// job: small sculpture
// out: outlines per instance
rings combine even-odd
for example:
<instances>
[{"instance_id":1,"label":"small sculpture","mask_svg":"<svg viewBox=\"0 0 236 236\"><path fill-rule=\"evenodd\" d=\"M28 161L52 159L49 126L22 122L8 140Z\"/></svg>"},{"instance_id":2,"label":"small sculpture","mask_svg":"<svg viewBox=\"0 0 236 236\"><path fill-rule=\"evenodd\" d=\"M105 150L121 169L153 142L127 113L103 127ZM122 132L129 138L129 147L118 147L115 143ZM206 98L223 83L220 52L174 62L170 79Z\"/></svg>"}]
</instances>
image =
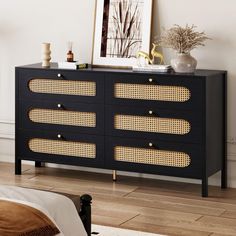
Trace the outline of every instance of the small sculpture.
<instances>
[{"instance_id":1,"label":"small sculpture","mask_svg":"<svg viewBox=\"0 0 236 236\"><path fill-rule=\"evenodd\" d=\"M137 59L140 59L140 57L145 59L148 63L146 64L152 64L153 66L155 58L159 58L160 60L159 64L163 64L164 62L164 58L162 54L156 50L160 45L156 43L152 43L153 47L152 46L151 54L152 58L150 58L149 54L145 52L141 51L138 51L137 55Z\"/></svg>"},{"instance_id":2,"label":"small sculpture","mask_svg":"<svg viewBox=\"0 0 236 236\"><path fill-rule=\"evenodd\" d=\"M50 67L51 54L50 47L50 43L42 43L42 67Z\"/></svg>"}]
</instances>

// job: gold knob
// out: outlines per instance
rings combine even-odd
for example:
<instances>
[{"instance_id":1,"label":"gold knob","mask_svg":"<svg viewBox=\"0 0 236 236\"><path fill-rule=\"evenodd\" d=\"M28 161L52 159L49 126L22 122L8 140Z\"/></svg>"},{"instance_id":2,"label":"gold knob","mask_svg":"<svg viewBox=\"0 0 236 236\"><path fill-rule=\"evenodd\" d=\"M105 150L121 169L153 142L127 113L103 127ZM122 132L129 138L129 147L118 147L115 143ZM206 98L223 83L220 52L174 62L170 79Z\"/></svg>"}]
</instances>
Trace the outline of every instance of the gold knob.
<instances>
[{"instance_id":1,"label":"gold knob","mask_svg":"<svg viewBox=\"0 0 236 236\"><path fill-rule=\"evenodd\" d=\"M149 147L153 147L153 143L149 143Z\"/></svg>"},{"instance_id":2,"label":"gold knob","mask_svg":"<svg viewBox=\"0 0 236 236\"><path fill-rule=\"evenodd\" d=\"M62 104L57 104L57 107L60 108L62 107Z\"/></svg>"},{"instance_id":3,"label":"gold knob","mask_svg":"<svg viewBox=\"0 0 236 236\"><path fill-rule=\"evenodd\" d=\"M62 77L62 76L59 72L57 75L58 78Z\"/></svg>"},{"instance_id":4,"label":"gold knob","mask_svg":"<svg viewBox=\"0 0 236 236\"><path fill-rule=\"evenodd\" d=\"M63 135L59 134L57 135L58 139L61 139L63 137L61 136Z\"/></svg>"},{"instance_id":5,"label":"gold knob","mask_svg":"<svg viewBox=\"0 0 236 236\"><path fill-rule=\"evenodd\" d=\"M150 110L149 113L151 116L153 113L153 111Z\"/></svg>"},{"instance_id":6,"label":"gold knob","mask_svg":"<svg viewBox=\"0 0 236 236\"><path fill-rule=\"evenodd\" d=\"M149 81L150 83L154 81L153 80L152 78L149 78Z\"/></svg>"}]
</instances>

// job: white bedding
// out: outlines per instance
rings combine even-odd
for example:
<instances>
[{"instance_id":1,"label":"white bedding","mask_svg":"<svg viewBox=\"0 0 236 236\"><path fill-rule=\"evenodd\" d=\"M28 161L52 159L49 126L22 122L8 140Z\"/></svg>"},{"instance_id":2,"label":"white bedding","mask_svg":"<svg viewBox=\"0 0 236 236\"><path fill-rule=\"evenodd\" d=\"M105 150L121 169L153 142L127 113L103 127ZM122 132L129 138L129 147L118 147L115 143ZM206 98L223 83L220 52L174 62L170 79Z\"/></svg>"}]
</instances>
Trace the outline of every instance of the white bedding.
<instances>
[{"instance_id":1,"label":"white bedding","mask_svg":"<svg viewBox=\"0 0 236 236\"><path fill-rule=\"evenodd\" d=\"M81 220L77 212L73 202L65 196L54 193L36 190L23 188L12 186L4 186L0 185L0 199L13 201L25 204L33 207L41 211L49 217L53 221L60 231L61 233L56 236L87 236L87 235Z\"/></svg>"}]
</instances>

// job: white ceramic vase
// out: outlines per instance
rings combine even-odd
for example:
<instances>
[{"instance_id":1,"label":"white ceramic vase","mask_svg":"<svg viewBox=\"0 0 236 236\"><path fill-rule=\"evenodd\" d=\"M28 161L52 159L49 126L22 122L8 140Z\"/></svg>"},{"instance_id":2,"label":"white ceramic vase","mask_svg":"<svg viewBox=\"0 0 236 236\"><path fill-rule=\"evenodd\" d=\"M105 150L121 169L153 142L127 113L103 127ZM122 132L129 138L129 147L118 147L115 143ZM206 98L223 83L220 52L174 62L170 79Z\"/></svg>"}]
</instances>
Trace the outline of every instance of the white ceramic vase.
<instances>
[{"instance_id":1,"label":"white ceramic vase","mask_svg":"<svg viewBox=\"0 0 236 236\"><path fill-rule=\"evenodd\" d=\"M182 73L194 73L195 70L197 66L197 60L188 53L177 53L176 58L172 59L171 61L171 65L175 72Z\"/></svg>"},{"instance_id":2,"label":"white ceramic vase","mask_svg":"<svg viewBox=\"0 0 236 236\"><path fill-rule=\"evenodd\" d=\"M50 47L50 43L42 43L42 67L50 67L51 54Z\"/></svg>"}]
</instances>

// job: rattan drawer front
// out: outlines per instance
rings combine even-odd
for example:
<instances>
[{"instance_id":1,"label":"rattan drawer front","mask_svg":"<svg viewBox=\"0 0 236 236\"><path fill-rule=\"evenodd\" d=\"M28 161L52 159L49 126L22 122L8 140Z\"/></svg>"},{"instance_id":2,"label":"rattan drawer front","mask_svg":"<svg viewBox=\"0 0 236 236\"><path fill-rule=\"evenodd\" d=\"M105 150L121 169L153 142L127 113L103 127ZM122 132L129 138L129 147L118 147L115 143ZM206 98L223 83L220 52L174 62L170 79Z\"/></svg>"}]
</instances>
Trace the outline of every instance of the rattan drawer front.
<instances>
[{"instance_id":1,"label":"rattan drawer front","mask_svg":"<svg viewBox=\"0 0 236 236\"><path fill-rule=\"evenodd\" d=\"M30 80L28 85L30 90L31 91L35 93L48 94L70 95L79 96L88 96L92 97L96 96L96 82L90 81L86 81L66 80L61 80L37 78Z\"/></svg>"},{"instance_id":2,"label":"rattan drawer front","mask_svg":"<svg viewBox=\"0 0 236 236\"><path fill-rule=\"evenodd\" d=\"M189 166L191 162L191 160L188 154L182 152L178 152L162 150L151 149L139 148L132 147L116 146L114 152L114 157L116 161L125 162L137 163L141 164L156 165L173 167L184 168Z\"/></svg>"},{"instance_id":3,"label":"rattan drawer front","mask_svg":"<svg viewBox=\"0 0 236 236\"><path fill-rule=\"evenodd\" d=\"M88 143L71 141L51 140L46 139L35 138L31 139L30 138L28 145L30 150L37 153L51 154L58 155L76 157L90 158L92 159L96 158L96 145L92 143Z\"/></svg>"},{"instance_id":4,"label":"rattan drawer front","mask_svg":"<svg viewBox=\"0 0 236 236\"><path fill-rule=\"evenodd\" d=\"M30 120L36 123L54 124L63 125L76 126L85 127L96 127L96 113L88 112L71 111L65 110L42 109L31 109L28 114Z\"/></svg>"},{"instance_id":5,"label":"rattan drawer front","mask_svg":"<svg viewBox=\"0 0 236 236\"><path fill-rule=\"evenodd\" d=\"M162 118L156 117L139 116L127 115L119 115L121 114L113 116L115 120L114 123L114 127L115 129L124 130L134 131L149 132L155 133L172 134L184 135L190 132L191 128L191 126L189 122L185 120L181 119Z\"/></svg>"},{"instance_id":6,"label":"rattan drawer front","mask_svg":"<svg viewBox=\"0 0 236 236\"><path fill-rule=\"evenodd\" d=\"M157 85L151 84L153 85L139 84L119 83L115 83L114 86L114 98L131 99L147 100L158 101L181 102L185 102L189 100L191 96L190 90L184 87L172 86Z\"/></svg>"}]
</instances>

